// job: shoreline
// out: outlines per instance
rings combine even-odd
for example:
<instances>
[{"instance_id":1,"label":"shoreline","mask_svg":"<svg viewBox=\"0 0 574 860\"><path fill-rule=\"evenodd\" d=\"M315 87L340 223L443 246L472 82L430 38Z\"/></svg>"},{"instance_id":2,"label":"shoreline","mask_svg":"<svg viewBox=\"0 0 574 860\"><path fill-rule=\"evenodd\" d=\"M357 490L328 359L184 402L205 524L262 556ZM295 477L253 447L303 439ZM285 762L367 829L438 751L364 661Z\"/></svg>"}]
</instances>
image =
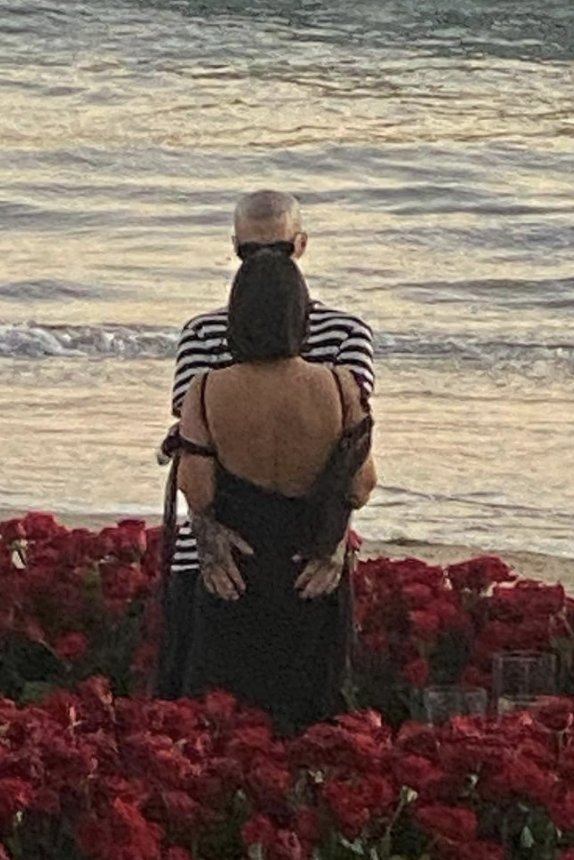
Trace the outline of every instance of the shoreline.
<instances>
[{"instance_id":1,"label":"shoreline","mask_svg":"<svg viewBox=\"0 0 574 860\"><path fill-rule=\"evenodd\" d=\"M546 554L529 551L512 551L489 549L473 545L432 543L414 540L389 541L365 539L360 554L362 558L371 558L379 556L394 558L415 557L429 563L444 566L481 555L495 555L501 558L523 577L549 582L560 582L574 591L574 558ZM87 528L95 530L114 525L118 520L131 518L142 519L152 526L161 525L161 515L107 514L79 514L68 512L51 511L60 522L69 528ZM28 512L21 509L1 508L0 513L0 521L21 517Z\"/></svg>"}]
</instances>

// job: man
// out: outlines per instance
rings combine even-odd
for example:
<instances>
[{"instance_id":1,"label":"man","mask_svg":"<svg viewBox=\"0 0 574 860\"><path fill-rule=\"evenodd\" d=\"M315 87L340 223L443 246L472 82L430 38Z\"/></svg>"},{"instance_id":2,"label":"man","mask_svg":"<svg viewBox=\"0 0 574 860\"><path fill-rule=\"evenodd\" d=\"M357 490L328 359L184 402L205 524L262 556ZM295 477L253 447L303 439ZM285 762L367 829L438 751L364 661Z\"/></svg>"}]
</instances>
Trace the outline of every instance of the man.
<instances>
[{"instance_id":1,"label":"man","mask_svg":"<svg viewBox=\"0 0 574 860\"><path fill-rule=\"evenodd\" d=\"M238 535L228 532L209 518L201 516L186 521L179 531L172 561L170 591L168 606L181 610L181 603L189 602L195 576L201 571L207 589L225 599L238 599L244 587L242 579L231 553L233 547L244 553L252 552ZM308 361L344 365L353 371L359 385L370 395L374 383L372 334L370 328L359 318L313 301L310 313L310 335L303 355ZM270 244L286 240L294 245L294 258L299 259L307 249L308 235L303 229L299 204L291 194L266 190L245 195L239 201L235 209L233 242L236 253L247 243ZM227 310L223 308L194 318L185 325L178 345L172 403L173 415L179 419L183 401L189 385L194 377L210 370L228 366L233 361L226 344ZM341 577L342 561L340 557L309 563L296 583L303 598L313 598L333 590ZM160 678L160 695L174 695L176 682ZM184 643L173 643L169 647L185 653Z\"/></svg>"}]
</instances>

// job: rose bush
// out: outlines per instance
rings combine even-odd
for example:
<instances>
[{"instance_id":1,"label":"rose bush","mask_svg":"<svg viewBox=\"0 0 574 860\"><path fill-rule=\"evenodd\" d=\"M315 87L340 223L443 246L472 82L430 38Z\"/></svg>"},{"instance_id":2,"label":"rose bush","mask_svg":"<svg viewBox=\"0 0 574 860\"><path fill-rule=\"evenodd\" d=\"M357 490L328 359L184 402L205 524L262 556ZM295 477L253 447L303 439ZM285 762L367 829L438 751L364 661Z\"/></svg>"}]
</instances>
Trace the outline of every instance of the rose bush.
<instances>
[{"instance_id":1,"label":"rose bush","mask_svg":"<svg viewBox=\"0 0 574 860\"><path fill-rule=\"evenodd\" d=\"M47 514L33 514L0 525L0 724L0 860L351 860L360 856L374 860L558 860L574 856L574 702L567 696L546 699L535 711L497 718L457 718L437 729L411 719L417 712L417 691L429 682L489 685L493 652L524 647L555 651L560 659L562 692L570 694L574 608L562 588L520 579L498 558L487 556L443 569L414 559L373 559L360 564L354 576L356 603L354 649L356 711L290 740L274 739L265 715L242 708L226 693L213 693L204 701L158 702L146 697L158 636L159 532L131 519L96 534L83 529L66 530Z\"/></svg>"},{"instance_id":2,"label":"rose bush","mask_svg":"<svg viewBox=\"0 0 574 860\"><path fill-rule=\"evenodd\" d=\"M115 527L93 533L85 529L65 529L50 514L30 513L25 518L0 523L0 586L2 597L0 612L0 693L20 701L30 701L40 698L54 688L74 685L93 674L102 674L109 678L115 693L127 694L146 687L153 667L159 620L156 596L159 577L160 530L147 528L143 521L125 519Z\"/></svg>"}]
</instances>

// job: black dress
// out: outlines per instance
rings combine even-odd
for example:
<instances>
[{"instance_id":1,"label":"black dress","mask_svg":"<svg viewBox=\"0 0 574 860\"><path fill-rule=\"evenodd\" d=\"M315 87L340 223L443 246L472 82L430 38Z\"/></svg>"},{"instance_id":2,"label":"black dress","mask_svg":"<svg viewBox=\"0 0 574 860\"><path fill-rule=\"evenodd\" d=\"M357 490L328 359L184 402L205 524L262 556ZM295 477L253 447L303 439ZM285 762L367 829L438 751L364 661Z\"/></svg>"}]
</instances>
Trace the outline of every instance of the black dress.
<instances>
[{"instance_id":1,"label":"black dress","mask_svg":"<svg viewBox=\"0 0 574 860\"><path fill-rule=\"evenodd\" d=\"M351 510L348 493L353 476L368 454L372 422L369 413L363 422L343 433L318 481L307 495L294 497L271 491L237 476L223 467L214 449L202 449L181 439L181 445L192 453L215 457L216 483L213 514L217 521L239 533L252 547L255 555L248 557L238 553L234 556L246 585L245 593L236 601L226 601L208 592L200 575L194 578L191 595L168 596L167 637L172 646L165 649L159 668L159 692L195 697L215 688L232 692L240 701L267 711L272 716L277 732L289 734L343 710L342 688L345 683L351 621L351 583L348 569L333 594L304 601L293 586L307 561L295 562L292 557L300 553L306 560L332 554L345 535ZM204 420L207 424L204 376L201 394ZM344 404L338 375L334 374Z\"/></svg>"}]
</instances>

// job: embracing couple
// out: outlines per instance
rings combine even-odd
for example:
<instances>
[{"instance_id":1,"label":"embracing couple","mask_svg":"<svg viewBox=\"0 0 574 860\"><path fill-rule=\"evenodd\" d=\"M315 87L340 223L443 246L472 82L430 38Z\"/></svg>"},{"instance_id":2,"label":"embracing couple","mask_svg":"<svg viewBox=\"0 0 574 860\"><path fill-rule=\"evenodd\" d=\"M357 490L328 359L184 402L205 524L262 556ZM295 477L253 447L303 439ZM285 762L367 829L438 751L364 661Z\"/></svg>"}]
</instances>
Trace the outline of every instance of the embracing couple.
<instances>
[{"instance_id":1,"label":"embracing couple","mask_svg":"<svg viewBox=\"0 0 574 860\"><path fill-rule=\"evenodd\" d=\"M235 209L235 252L242 262L234 278L227 308L192 319L185 327L179 344L172 407L179 424L163 446L177 455L177 485L186 498L190 515L177 537L164 597L164 629L158 673L157 695L167 698L200 695L212 689L228 690L242 702L268 711L278 732L289 734L342 711L352 616L348 532L352 511L365 504L377 481L371 450L372 419L368 400L373 384L371 329L358 318L313 301L297 263L307 244L297 200L288 194L263 190L243 197Z\"/></svg>"}]
</instances>

